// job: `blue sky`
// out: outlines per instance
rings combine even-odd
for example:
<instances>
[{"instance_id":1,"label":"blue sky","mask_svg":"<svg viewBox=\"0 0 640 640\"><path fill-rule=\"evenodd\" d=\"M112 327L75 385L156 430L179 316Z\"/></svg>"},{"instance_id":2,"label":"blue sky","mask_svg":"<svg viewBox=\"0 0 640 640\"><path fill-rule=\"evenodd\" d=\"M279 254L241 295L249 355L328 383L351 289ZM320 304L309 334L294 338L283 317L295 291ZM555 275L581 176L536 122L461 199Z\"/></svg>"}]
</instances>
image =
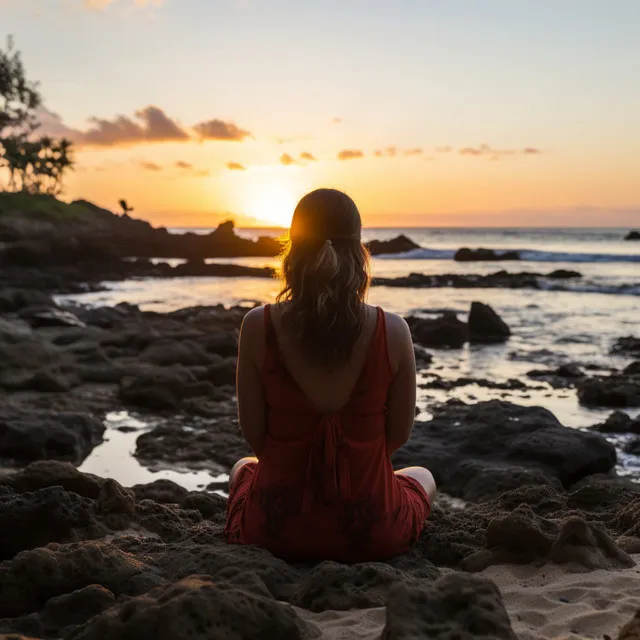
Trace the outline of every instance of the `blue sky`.
<instances>
[{"instance_id":1,"label":"blue sky","mask_svg":"<svg viewBox=\"0 0 640 640\"><path fill-rule=\"evenodd\" d=\"M352 0L312 2L285 0L164 0L137 7L133 0L116 0L97 10L78 0L0 0L1 33L13 33L31 76L40 80L47 107L73 129L85 129L90 115L110 120L119 113L130 117L146 105L156 105L184 128L213 118L235 123L253 136L237 144L213 142L178 151L189 161L207 165L217 197L198 186L199 206L189 200L185 208L196 211L231 210L255 216L233 193L258 187L257 175L284 152L310 151L320 158L333 158L340 149L363 149L363 161L318 163L297 174L272 173L294 197L317 181L331 181L355 192L372 216L392 215L394 206L407 215L461 215L466 211L496 211L532 208L558 211L585 205L621 211L620 223L628 224L630 208L640 218L640 196L635 184L640 157L640 2L629 0L519 0ZM128 163L135 154L170 162L172 145L151 148L83 150L78 157L93 167L100 157ZM499 175L483 161L458 156L462 149L485 144L496 150L539 149L539 157L500 156ZM399 162L369 160L375 148L422 149L425 157ZM106 198L104 186L80 171L71 185L73 191L83 188L100 201ZM230 161L244 164L244 187L223 174ZM435 149L450 146L457 158L443 163ZM161 211L163 205L144 195L144 209ZM180 179L175 179L173 203L165 213L179 205ZM160 177L143 174L141 180L148 189Z\"/></svg>"}]
</instances>

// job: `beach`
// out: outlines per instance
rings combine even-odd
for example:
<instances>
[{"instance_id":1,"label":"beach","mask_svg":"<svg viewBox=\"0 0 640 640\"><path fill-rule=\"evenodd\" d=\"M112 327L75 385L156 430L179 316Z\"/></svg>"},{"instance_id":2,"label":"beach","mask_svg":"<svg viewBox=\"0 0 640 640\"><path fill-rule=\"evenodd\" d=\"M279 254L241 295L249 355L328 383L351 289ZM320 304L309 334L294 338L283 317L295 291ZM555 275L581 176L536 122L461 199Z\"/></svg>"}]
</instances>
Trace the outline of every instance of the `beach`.
<instances>
[{"instance_id":1,"label":"beach","mask_svg":"<svg viewBox=\"0 0 640 640\"><path fill-rule=\"evenodd\" d=\"M433 471L441 491L416 545L407 554L381 562L347 566L331 562L291 565L260 549L229 546L223 539L228 471L237 459L250 453L237 424L234 385L237 335L244 315L254 305L273 301L279 284L262 269L278 267L277 256L212 256L203 261L182 257L111 256L100 261L88 254L68 265L48 235L37 253L31 241L7 240L0 254L5 266L0 297L0 458L0 632L36 638L387 638L636 638L633 617L640 608L640 425L639 252L620 230L371 230L364 239L386 241L404 234L419 246L406 252L374 256L370 302L406 317L414 336L418 366L418 410L412 439L393 457L394 466L425 465ZM205 274L209 263L242 266L243 276L180 275L179 266ZM461 247L492 249L495 258L462 262L454 257ZM249 241L276 232L237 230ZM161 235L163 253L170 254L171 240ZM517 251L519 259L500 259L506 251Z\"/></svg>"}]
</instances>

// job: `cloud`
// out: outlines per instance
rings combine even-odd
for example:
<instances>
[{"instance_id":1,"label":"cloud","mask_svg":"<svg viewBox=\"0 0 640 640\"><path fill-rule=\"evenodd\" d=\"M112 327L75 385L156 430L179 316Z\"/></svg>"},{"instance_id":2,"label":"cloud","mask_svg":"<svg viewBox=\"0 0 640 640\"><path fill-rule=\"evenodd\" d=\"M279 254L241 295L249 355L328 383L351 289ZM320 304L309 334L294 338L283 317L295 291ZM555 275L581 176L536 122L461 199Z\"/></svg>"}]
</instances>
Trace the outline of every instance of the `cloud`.
<instances>
[{"instance_id":1,"label":"cloud","mask_svg":"<svg viewBox=\"0 0 640 640\"><path fill-rule=\"evenodd\" d=\"M453 150L451 146L439 146L441 147L438 147L434 150L438 153L449 153Z\"/></svg>"},{"instance_id":2,"label":"cloud","mask_svg":"<svg viewBox=\"0 0 640 640\"><path fill-rule=\"evenodd\" d=\"M57 137L66 137L80 146L96 146L100 147L121 146L130 146L158 142L187 142L197 140L213 140L240 141L251 135L233 123L215 119L199 123L193 128L196 135L171 118L159 107L151 105L137 111L133 116L119 115L111 119L92 117L88 119L89 127L85 130L75 129L67 126L59 115L43 107L38 110L38 118L41 124L39 132Z\"/></svg>"},{"instance_id":3,"label":"cloud","mask_svg":"<svg viewBox=\"0 0 640 640\"><path fill-rule=\"evenodd\" d=\"M315 161L317 160L314 155L309 152L303 152L299 155L301 160L310 161Z\"/></svg>"},{"instance_id":4,"label":"cloud","mask_svg":"<svg viewBox=\"0 0 640 640\"><path fill-rule=\"evenodd\" d=\"M534 155L544 153L540 149L532 147L526 147L522 149L495 149L485 143L477 147L464 147L459 150L459 155L470 156L487 156L492 161L496 161L505 156L522 155Z\"/></svg>"},{"instance_id":5,"label":"cloud","mask_svg":"<svg viewBox=\"0 0 640 640\"><path fill-rule=\"evenodd\" d=\"M230 162L226 165L229 170L234 170L245 171L246 167L240 163L236 162Z\"/></svg>"},{"instance_id":6,"label":"cloud","mask_svg":"<svg viewBox=\"0 0 640 640\"><path fill-rule=\"evenodd\" d=\"M217 119L206 121L197 124L193 127L198 136L202 139L214 140L241 141L247 137L252 136L249 132L240 128L235 124L231 122L227 122Z\"/></svg>"},{"instance_id":7,"label":"cloud","mask_svg":"<svg viewBox=\"0 0 640 640\"><path fill-rule=\"evenodd\" d=\"M177 168L184 169L193 169L193 165L187 162L183 161L177 161L175 164Z\"/></svg>"},{"instance_id":8,"label":"cloud","mask_svg":"<svg viewBox=\"0 0 640 640\"><path fill-rule=\"evenodd\" d=\"M345 161L343 160L359 159L364 157L364 153L360 150L346 149L339 152L337 156L338 160Z\"/></svg>"},{"instance_id":9,"label":"cloud","mask_svg":"<svg viewBox=\"0 0 640 640\"><path fill-rule=\"evenodd\" d=\"M375 151L374 154L377 157L395 157L397 154L397 148L394 146L390 146L386 148L381 150L380 149Z\"/></svg>"},{"instance_id":10,"label":"cloud","mask_svg":"<svg viewBox=\"0 0 640 640\"><path fill-rule=\"evenodd\" d=\"M140 161L139 164L143 169L150 171L157 172L163 170L163 167L153 162L149 161Z\"/></svg>"},{"instance_id":11,"label":"cloud","mask_svg":"<svg viewBox=\"0 0 640 640\"><path fill-rule=\"evenodd\" d=\"M82 0L82 6L88 9L95 10L102 10L115 3L118 0ZM164 2L164 0L134 0L129 2L129 4L139 8L143 8L153 6L161 6Z\"/></svg>"},{"instance_id":12,"label":"cloud","mask_svg":"<svg viewBox=\"0 0 640 640\"><path fill-rule=\"evenodd\" d=\"M280 159L280 163L286 166L288 166L296 163L295 159L293 157L286 153L285 153L281 155Z\"/></svg>"},{"instance_id":13,"label":"cloud","mask_svg":"<svg viewBox=\"0 0 640 640\"><path fill-rule=\"evenodd\" d=\"M420 155L424 152L422 148L412 148L404 151L403 153L405 156L409 156Z\"/></svg>"},{"instance_id":14,"label":"cloud","mask_svg":"<svg viewBox=\"0 0 640 640\"><path fill-rule=\"evenodd\" d=\"M332 120L332 124L341 124L342 122L342 118L338 117L334 117Z\"/></svg>"}]
</instances>

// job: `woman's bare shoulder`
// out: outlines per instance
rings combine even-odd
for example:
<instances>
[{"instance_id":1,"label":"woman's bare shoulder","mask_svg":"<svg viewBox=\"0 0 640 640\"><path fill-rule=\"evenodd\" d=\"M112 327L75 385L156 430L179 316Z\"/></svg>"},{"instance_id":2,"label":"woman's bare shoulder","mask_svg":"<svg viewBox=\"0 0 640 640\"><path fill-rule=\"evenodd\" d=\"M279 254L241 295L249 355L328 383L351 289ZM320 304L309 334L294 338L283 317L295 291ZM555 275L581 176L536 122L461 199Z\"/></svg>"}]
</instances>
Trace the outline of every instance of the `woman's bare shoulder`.
<instances>
[{"instance_id":1,"label":"woman's bare shoulder","mask_svg":"<svg viewBox=\"0 0 640 640\"><path fill-rule=\"evenodd\" d=\"M388 337L400 341L404 341L411 338L410 330L404 318L397 314L385 311L384 311Z\"/></svg>"}]
</instances>

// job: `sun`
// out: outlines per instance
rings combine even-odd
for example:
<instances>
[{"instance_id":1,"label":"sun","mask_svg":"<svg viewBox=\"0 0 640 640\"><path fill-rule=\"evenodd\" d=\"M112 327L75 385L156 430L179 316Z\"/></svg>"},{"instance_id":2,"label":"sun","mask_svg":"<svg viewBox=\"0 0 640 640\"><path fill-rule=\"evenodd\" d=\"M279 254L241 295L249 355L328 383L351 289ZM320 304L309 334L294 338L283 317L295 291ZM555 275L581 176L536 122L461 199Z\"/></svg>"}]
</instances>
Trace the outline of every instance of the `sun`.
<instances>
[{"instance_id":1,"label":"sun","mask_svg":"<svg viewBox=\"0 0 640 640\"><path fill-rule=\"evenodd\" d=\"M263 223L284 228L289 228L297 199L288 185L274 181L254 188L248 198L247 209L247 214Z\"/></svg>"}]
</instances>

